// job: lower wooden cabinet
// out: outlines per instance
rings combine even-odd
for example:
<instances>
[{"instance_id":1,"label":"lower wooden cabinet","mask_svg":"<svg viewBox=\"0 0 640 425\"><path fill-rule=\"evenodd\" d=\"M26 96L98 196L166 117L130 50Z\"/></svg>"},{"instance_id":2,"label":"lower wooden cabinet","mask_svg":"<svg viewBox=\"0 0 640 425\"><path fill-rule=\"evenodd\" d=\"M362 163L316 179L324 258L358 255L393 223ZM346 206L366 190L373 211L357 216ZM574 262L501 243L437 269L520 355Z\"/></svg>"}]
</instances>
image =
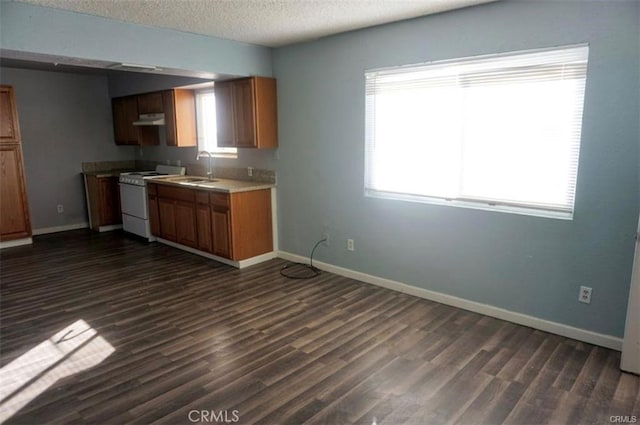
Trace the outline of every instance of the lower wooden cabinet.
<instances>
[{"instance_id":1,"label":"lower wooden cabinet","mask_svg":"<svg viewBox=\"0 0 640 425\"><path fill-rule=\"evenodd\" d=\"M171 241L195 248L197 248L197 236L194 195L192 190L183 188L167 186L157 186L152 190L157 192L157 204L158 208L157 213L159 223L154 223L154 216L156 212L150 212L151 228L152 234ZM153 201L150 194L149 206L151 210ZM159 229L159 232L153 233L154 229Z\"/></svg>"},{"instance_id":2,"label":"lower wooden cabinet","mask_svg":"<svg viewBox=\"0 0 640 425\"><path fill-rule=\"evenodd\" d=\"M10 86L0 85L0 242L31 238L31 227L22 154L20 129L14 89Z\"/></svg>"},{"instance_id":3,"label":"lower wooden cabinet","mask_svg":"<svg viewBox=\"0 0 640 425\"><path fill-rule=\"evenodd\" d=\"M156 236L231 260L238 261L273 251L273 243L270 189L233 193L224 193L178 187L152 183L148 183L151 233Z\"/></svg>"},{"instance_id":4,"label":"lower wooden cabinet","mask_svg":"<svg viewBox=\"0 0 640 425\"><path fill-rule=\"evenodd\" d=\"M17 143L0 144L0 241L19 239L31 237L31 231L24 176L22 165L21 146Z\"/></svg>"},{"instance_id":5,"label":"lower wooden cabinet","mask_svg":"<svg viewBox=\"0 0 640 425\"><path fill-rule=\"evenodd\" d=\"M100 231L102 227L118 225L122 223L120 196L117 176L101 177L86 175L86 180L91 226L93 230Z\"/></svg>"}]
</instances>

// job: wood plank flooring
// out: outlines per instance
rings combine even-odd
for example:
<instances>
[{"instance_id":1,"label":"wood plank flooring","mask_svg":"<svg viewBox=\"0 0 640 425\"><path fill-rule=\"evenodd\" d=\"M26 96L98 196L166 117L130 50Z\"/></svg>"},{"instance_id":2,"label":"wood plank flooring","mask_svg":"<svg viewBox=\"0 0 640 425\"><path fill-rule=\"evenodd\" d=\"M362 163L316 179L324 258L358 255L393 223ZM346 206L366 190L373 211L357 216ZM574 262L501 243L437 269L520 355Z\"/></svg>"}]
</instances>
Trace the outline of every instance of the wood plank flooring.
<instances>
[{"instance_id":1,"label":"wood plank flooring","mask_svg":"<svg viewBox=\"0 0 640 425\"><path fill-rule=\"evenodd\" d=\"M310 280L288 280L278 273L285 261L274 260L242 271L162 245L134 240L117 231L101 235L82 230L36 237L34 245L1 251L0 344L1 389L0 418L8 424L181 424L204 423L273 424L608 424L615 415L640 422L640 378L618 370L620 353L326 273Z\"/></svg>"}]
</instances>

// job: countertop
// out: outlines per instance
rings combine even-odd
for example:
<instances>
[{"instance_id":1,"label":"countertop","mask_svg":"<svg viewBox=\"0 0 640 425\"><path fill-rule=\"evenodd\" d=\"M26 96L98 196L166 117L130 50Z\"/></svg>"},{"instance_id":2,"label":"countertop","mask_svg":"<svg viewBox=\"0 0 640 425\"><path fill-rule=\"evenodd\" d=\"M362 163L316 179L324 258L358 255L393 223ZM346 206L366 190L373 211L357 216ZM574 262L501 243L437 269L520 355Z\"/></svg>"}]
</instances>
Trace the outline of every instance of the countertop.
<instances>
[{"instance_id":1,"label":"countertop","mask_svg":"<svg viewBox=\"0 0 640 425\"><path fill-rule=\"evenodd\" d=\"M233 193L261 190L275 188L276 184L270 183L225 179L214 178L213 182L206 181L206 177L196 176L182 176L180 177L164 177L147 180L147 183L152 183L193 189L210 191L214 192ZM188 179L190 178L197 178L205 180L198 182L191 182L179 181L182 179Z\"/></svg>"}]
</instances>

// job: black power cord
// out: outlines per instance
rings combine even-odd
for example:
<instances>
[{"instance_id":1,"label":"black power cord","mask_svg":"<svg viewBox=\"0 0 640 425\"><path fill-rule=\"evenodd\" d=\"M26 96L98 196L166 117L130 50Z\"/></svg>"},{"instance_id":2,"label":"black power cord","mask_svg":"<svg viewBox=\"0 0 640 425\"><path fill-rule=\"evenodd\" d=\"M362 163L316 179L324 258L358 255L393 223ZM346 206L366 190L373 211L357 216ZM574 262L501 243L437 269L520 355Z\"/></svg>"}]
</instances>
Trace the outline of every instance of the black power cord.
<instances>
[{"instance_id":1,"label":"black power cord","mask_svg":"<svg viewBox=\"0 0 640 425\"><path fill-rule=\"evenodd\" d=\"M298 263L291 263L286 265L281 268L280 273L283 276L290 279L310 279L320 275L321 271L313 265L313 256L316 249L319 245L327 240L326 238L317 242L314 246L311 252L310 257L310 264ZM305 274L300 274L290 273L296 270L303 270ZM289 270L289 273L284 271Z\"/></svg>"}]
</instances>

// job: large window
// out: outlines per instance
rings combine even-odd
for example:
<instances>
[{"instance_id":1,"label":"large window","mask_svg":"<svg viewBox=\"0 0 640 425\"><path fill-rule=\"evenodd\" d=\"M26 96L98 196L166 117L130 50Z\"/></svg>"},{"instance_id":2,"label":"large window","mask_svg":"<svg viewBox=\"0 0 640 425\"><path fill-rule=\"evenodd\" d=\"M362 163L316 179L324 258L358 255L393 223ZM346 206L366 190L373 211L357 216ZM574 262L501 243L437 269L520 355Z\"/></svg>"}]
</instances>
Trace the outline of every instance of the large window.
<instances>
[{"instance_id":1,"label":"large window","mask_svg":"<svg viewBox=\"0 0 640 425\"><path fill-rule=\"evenodd\" d=\"M198 150L203 150L211 152L217 156L232 157L237 157L237 148L225 148L217 146L216 108L214 90L209 90L196 91L196 114L197 128Z\"/></svg>"},{"instance_id":2,"label":"large window","mask_svg":"<svg viewBox=\"0 0 640 425\"><path fill-rule=\"evenodd\" d=\"M559 48L437 62L422 65L366 71L366 153L365 191L366 195L565 218L572 218L576 185L588 51L586 44Z\"/></svg>"}]
</instances>

